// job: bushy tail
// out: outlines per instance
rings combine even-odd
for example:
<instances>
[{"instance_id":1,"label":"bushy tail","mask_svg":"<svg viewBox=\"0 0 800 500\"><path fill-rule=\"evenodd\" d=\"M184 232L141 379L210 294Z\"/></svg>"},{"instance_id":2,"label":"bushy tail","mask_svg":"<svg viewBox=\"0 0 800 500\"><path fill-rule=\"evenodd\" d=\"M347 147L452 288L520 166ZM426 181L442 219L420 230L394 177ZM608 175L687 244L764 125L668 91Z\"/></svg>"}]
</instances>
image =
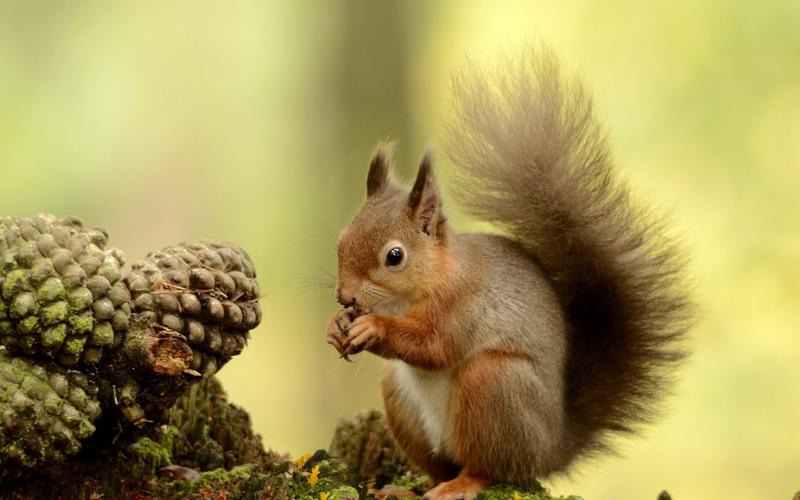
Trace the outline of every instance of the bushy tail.
<instances>
[{"instance_id":1,"label":"bushy tail","mask_svg":"<svg viewBox=\"0 0 800 500\"><path fill-rule=\"evenodd\" d=\"M571 450L564 450L572 457L609 449L609 436L615 432L632 432L652 418L669 380L669 369L685 355L680 341L691 322L692 307L683 283L683 259L660 221L649 212L633 204L628 189L615 178L606 139L593 114L591 99L576 80L562 78L557 60L548 49L531 47L488 72L471 66L454 80L456 112L446 135L446 150L458 169L460 193L465 206L481 219L497 224L522 243L538 258L559 294L572 334L567 368L566 407Z\"/></svg>"}]
</instances>

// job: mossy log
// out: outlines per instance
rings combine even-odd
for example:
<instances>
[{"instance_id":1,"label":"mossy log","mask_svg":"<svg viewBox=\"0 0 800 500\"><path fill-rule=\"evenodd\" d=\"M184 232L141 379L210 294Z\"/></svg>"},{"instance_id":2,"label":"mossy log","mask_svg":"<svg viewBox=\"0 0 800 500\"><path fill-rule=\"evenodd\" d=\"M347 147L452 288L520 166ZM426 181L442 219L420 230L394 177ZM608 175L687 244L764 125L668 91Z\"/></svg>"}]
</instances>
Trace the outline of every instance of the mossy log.
<instances>
[{"instance_id":1,"label":"mossy log","mask_svg":"<svg viewBox=\"0 0 800 500\"><path fill-rule=\"evenodd\" d=\"M264 449L260 436L253 433L248 413L229 402L218 380L213 377L192 386L168 411L163 424L151 427L138 436L125 435L111 445L104 441L90 440L77 454L25 479L8 480L0 486L0 498L23 499L86 499L113 498L149 499L252 499L355 500L361 498L420 498L431 481L410 467L389 436L383 414L378 411L363 412L339 423L329 449L295 458ZM485 499L512 498L547 500L553 498L544 489L528 492L505 486L496 486L482 495Z\"/></svg>"},{"instance_id":2,"label":"mossy log","mask_svg":"<svg viewBox=\"0 0 800 500\"><path fill-rule=\"evenodd\" d=\"M9 480L0 485L0 498L27 499L54 498L75 499L122 498L196 498L211 499L230 498L319 498L319 493L330 492L329 498L358 498L355 479L343 463L320 451L300 465L287 457L264 449L260 436L254 435L248 414L230 403L216 378L210 378L191 387L168 411L163 424L149 428L137 437L126 435L111 445L98 440L85 443L79 453L24 479Z\"/></svg>"}]
</instances>

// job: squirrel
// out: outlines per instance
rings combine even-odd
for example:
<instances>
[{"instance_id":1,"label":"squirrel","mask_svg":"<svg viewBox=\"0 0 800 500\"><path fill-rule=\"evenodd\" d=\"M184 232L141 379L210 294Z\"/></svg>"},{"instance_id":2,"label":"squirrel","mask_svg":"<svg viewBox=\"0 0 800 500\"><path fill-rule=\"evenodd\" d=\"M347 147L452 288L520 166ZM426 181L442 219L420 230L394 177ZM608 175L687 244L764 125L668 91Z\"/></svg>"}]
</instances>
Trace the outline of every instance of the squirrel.
<instances>
[{"instance_id":1,"label":"squirrel","mask_svg":"<svg viewBox=\"0 0 800 500\"><path fill-rule=\"evenodd\" d=\"M629 190L616 178L606 137L595 116L589 95L574 77L565 77L551 49L536 46L488 71L472 65L453 79L455 110L446 130L445 147L456 168L457 195L471 214L498 227L500 234L457 234L443 211L442 194L434 177L432 154L424 154L410 192L391 180L391 146L380 145L370 161L364 204L338 238L337 302L343 307L328 320L327 339L344 357L366 350L387 360L381 386L390 432L404 453L435 482L425 499L470 499L495 482L534 488L537 480L568 469L577 459L612 452L611 436L635 433L658 414L658 404L668 390L673 369L688 353L685 336L692 323L693 304L686 286L686 262L680 247L653 211L634 202Z\"/></svg>"}]
</instances>

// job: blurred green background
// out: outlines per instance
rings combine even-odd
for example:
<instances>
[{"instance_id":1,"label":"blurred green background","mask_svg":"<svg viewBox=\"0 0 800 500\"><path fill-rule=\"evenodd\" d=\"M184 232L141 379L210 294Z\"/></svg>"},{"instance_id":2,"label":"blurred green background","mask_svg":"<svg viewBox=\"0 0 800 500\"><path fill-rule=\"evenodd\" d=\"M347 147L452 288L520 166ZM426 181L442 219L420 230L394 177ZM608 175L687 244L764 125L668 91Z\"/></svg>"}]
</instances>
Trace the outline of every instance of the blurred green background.
<instances>
[{"instance_id":1,"label":"blurred green background","mask_svg":"<svg viewBox=\"0 0 800 500\"><path fill-rule=\"evenodd\" d=\"M364 356L347 365L322 341L325 318L336 308L332 292L319 284L335 272L335 237L362 200L366 161L378 139L398 139L399 172L407 178L426 145L436 146L451 75L469 56L482 59L536 37L554 46L567 67L581 73L611 134L620 170L643 197L671 211L692 255L704 317L693 338L696 352L682 372L666 417L642 439L624 441L623 456L582 465L571 478L550 481L555 491L593 498L643 499L667 487L677 498L789 498L800 486L800 87L800 2L782 1L531 2L447 1L363 2L52 2L2 1L0 9L0 214L70 213L109 230L112 242L134 259L162 245L193 238L228 239L244 246L256 262L264 292L265 322L253 335L249 348L220 373L233 401L248 409L267 446L295 454L327 445L337 418L379 404L379 362ZM458 228L471 227L450 203ZM439 165L446 186L448 165Z\"/></svg>"}]
</instances>

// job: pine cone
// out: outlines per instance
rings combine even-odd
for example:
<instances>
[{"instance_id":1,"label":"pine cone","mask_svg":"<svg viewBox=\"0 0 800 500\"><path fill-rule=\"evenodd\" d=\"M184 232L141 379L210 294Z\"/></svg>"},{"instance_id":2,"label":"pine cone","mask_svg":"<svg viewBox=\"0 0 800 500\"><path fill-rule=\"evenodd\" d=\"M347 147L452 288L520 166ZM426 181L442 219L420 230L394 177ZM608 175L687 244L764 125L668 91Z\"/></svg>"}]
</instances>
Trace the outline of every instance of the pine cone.
<instances>
[{"instance_id":1,"label":"pine cone","mask_svg":"<svg viewBox=\"0 0 800 500\"><path fill-rule=\"evenodd\" d=\"M236 246L209 242L191 242L174 246L149 254L145 260L135 263L125 281L133 294L133 311L138 314L151 315L154 322L170 330L183 333L193 349L192 368L207 378L212 375L233 356L239 354L246 344L249 330L260 324L261 312L258 302L260 293L253 266L246 253Z\"/></svg>"},{"instance_id":2,"label":"pine cone","mask_svg":"<svg viewBox=\"0 0 800 500\"><path fill-rule=\"evenodd\" d=\"M121 267L125 264L122 253L115 249L106 249L107 234L99 229L86 229L78 218L57 219L52 216L38 216L33 218L0 218L0 345L6 346L10 352L34 356L42 355L53 359L63 366L93 365L98 363L107 349L119 342L119 334L127 329L130 313L130 295L122 279Z\"/></svg>"},{"instance_id":3,"label":"pine cone","mask_svg":"<svg viewBox=\"0 0 800 500\"><path fill-rule=\"evenodd\" d=\"M202 378L208 378L245 347L249 331L260 323L259 290L251 260L242 249L228 244L209 242L183 243L150 254L123 275L124 257L118 249L106 248L107 234L102 229L86 229L80 219L42 215L32 218L0 218L0 482L78 452L82 440L96 433L98 443L110 435L115 440L132 425L139 429L159 420L188 388Z\"/></svg>"},{"instance_id":4,"label":"pine cone","mask_svg":"<svg viewBox=\"0 0 800 500\"><path fill-rule=\"evenodd\" d=\"M54 363L42 360L34 361L11 356L0 347L0 481L14 475L24 468L30 468L60 460L79 451L81 447L80 441L95 433L93 422L100 416L101 409L96 399L97 388L87 377L76 371L68 371Z\"/></svg>"}]
</instances>

